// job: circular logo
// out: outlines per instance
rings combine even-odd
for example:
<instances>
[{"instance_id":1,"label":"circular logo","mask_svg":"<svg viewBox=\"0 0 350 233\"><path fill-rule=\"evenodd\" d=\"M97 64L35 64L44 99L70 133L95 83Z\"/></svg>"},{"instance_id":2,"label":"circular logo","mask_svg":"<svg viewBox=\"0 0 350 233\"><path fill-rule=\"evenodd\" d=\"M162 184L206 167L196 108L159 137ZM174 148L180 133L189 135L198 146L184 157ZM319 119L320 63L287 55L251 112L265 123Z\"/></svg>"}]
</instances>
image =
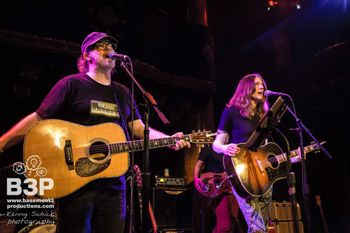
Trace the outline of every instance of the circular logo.
<instances>
[{"instance_id":1,"label":"circular logo","mask_svg":"<svg viewBox=\"0 0 350 233\"><path fill-rule=\"evenodd\" d=\"M20 162L17 162L13 164L13 171L18 174L21 175L25 173L26 173L26 165L24 163Z\"/></svg>"}]
</instances>

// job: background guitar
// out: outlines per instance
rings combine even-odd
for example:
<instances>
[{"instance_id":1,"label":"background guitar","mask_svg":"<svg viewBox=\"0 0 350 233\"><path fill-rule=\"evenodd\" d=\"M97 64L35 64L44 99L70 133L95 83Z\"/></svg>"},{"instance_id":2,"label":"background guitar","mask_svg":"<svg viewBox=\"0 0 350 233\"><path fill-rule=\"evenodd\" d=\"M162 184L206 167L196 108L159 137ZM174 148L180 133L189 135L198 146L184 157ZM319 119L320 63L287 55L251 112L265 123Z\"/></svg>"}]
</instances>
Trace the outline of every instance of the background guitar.
<instances>
[{"instance_id":1,"label":"background guitar","mask_svg":"<svg viewBox=\"0 0 350 233\"><path fill-rule=\"evenodd\" d=\"M140 213L140 225L143 225L144 224L143 219L143 210L142 191L142 173L138 165L136 163L134 166L135 176L136 180L138 197ZM150 201L149 200L148 206L149 216L151 221L153 233L157 233L158 231L157 223L155 217ZM142 230L142 227L140 226L138 227L141 227Z\"/></svg>"},{"instance_id":2,"label":"background guitar","mask_svg":"<svg viewBox=\"0 0 350 233\"><path fill-rule=\"evenodd\" d=\"M329 233L329 230L327 222L325 216L324 211L322 206L321 197L318 195L316 195L316 204L318 207L320 214L322 222L324 233Z\"/></svg>"},{"instance_id":3,"label":"background guitar","mask_svg":"<svg viewBox=\"0 0 350 233\"><path fill-rule=\"evenodd\" d=\"M133 167L135 173L136 187L137 194L139 207L139 216L140 222L139 229L141 229L141 227L143 224L143 212L142 187L142 173L138 165L136 163Z\"/></svg>"},{"instance_id":4,"label":"background guitar","mask_svg":"<svg viewBox=\"0 0 350 233\"><path fill-rule=\"evenodd\" d=\"M226 173L226 172L221 173L207 172L202 174L201 173L200 180L202 181L201 188L203 190L197 189L203 196L204 196L211 199L215 198L219 196L224 193L231 193L231 186L229 182L229 179Z\"/></svg>"}]
</instances>

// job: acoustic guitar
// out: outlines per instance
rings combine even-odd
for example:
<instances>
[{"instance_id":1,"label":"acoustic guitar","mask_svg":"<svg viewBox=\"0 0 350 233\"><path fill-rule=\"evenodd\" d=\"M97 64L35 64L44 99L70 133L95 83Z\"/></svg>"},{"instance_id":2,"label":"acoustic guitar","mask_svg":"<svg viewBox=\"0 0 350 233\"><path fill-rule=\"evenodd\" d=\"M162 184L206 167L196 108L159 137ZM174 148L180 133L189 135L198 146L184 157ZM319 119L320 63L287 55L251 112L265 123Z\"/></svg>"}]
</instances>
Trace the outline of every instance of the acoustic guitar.
<instances>
[{"instance_id":1,"label":"acoustic guitar","mask_svg":"<svg viewBox=\"0 0 350 233\"><path fill-rule=\"evenodd\" d=\"M62 120L51 119L41 121L28 131L25 137L23 148L23 161L26 165L25 177L35 179L39 185L39 179L43 177L54 179L54 188L46 190L42 197L51 198L60 198L72 193L88 183L94 180L101 178L119 177L127 172L129 165L129 156L128 152L135 151L142 151L144 148L144 140L127 141L123 130L119 125L112 123L105 123L92 126L85 126ZM213 134L209 131L198 131L191 134L185 135L182 139L188 142L196 144L205 144L213 142ZM149 140L149 149L172 146L180 139L176 137L165 137L163 138L153 139Z\"/></svg>"},{"instance_id":2,"label":"acoustic guitar","mask_svg":"<svg viewBox=\"0 0 350 233\"><path fill-rule=\"evenodd\" d=\"M286 155L277 144L270 142L260 147L255 152L248 149L245 143L238 144L241 150L236 156L224 156L223 163L225 169L229 177L231 185L233 186L238 195L244 198L248 196L260 196L266 193L276 181L287 177L288 171L288 159ZM316 144L312 144L303 148L305 153L305 154L320 149ZM299 149L291 151L291 160L299 155ZM325 142L320 143L324 144Z\"/></svg>"}]
</instances>

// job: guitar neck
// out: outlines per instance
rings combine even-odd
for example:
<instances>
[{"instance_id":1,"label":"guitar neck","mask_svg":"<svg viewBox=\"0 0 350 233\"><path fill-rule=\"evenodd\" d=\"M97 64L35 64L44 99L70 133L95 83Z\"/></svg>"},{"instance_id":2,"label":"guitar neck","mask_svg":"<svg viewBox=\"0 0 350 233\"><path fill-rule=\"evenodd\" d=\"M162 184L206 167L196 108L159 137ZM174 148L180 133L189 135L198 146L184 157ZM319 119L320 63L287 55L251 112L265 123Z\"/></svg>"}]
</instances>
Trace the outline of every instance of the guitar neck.
<instances>
[{"instance_id":1,"label":"guitar neck","mask_svg":"<svg viewBox=\"0 0 350 233\"><path fill-rule=\"evenodd\" d=\"M140 151L144 150L144 146L145 141L143 140L137 140L133 141L130 141L118 143L109 144L109 148L112 153L115 154L119 153L136 151ZM149 142L149 149L159 148L164 147L175 145L177 140L179 140L179 138L175 137L165 137L167 138L150 139ZM189 135L184 135L183 140L191 142Z\"/></svg>"},{"instance_id":2,"label":"guitar neck","mask_svg":"<svg viewBox=\"0 0 350 233\"><path fill-rule=\"evenodd\" d=\"M288 160L287 154L285 153L281 154L276 156L276 157L279 162L284 162ZM293 158L299 156L299 147L298 149L292 150L290 153L291 158ZM304 153L307 153L312 151L313 149L314 151L314 146L310 145L305 147L304 148Z\"/></svg>"},{"instance_id":3,"label":"guitar neck","mask_svg":"<svg viewBox=\"0 0 350 233\"><path fill-rule=\"evenodd\" d=\"M142 194L142 189L141 187L137 187L137 192L139 205L140 221L140 225L143 225L143 207L144 209L143 205Z\"/></svg>"}]
</instances>

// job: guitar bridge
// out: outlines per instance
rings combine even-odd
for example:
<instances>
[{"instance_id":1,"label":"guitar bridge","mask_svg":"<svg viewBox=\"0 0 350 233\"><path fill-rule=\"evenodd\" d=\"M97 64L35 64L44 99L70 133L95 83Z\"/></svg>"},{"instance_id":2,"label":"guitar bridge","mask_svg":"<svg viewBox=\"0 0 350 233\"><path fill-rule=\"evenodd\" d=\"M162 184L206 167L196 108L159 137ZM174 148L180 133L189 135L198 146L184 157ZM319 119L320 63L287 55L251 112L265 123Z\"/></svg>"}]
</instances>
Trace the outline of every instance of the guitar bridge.
<instances>
[{"instance_id":1,"label":"guitar bridge","mask_svg":"<svg viewBox=\"0 0 350 233\"><path fill-rule=\"evenodd\" d=\"M264 168L262 162L259 160L257 160L257 164L259 168L260 172L264 172Z\"/></svg>"},{"instance_id":2,"label":"guitar bridge","mask_svg":"<svg viewBox=\"0 0 350 233\"><path fill-rule=\"evenodd\" d=\"M72 149L71 140L67 140L66 139L64 148L65 160L69 170L74 170L73 154Z\"/></svg>"}]
</instances>

